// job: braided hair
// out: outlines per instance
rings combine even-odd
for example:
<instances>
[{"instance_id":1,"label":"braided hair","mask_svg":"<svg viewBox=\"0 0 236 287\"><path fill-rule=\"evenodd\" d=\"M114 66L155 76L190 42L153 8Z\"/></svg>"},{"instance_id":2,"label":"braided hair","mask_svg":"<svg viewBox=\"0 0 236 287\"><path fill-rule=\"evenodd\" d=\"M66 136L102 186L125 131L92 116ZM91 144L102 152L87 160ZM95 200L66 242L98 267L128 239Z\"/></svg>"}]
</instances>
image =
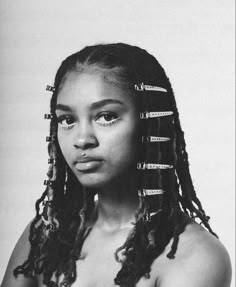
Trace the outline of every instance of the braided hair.
<instances>
[{"instance_id":1,"label":"braided hair","mask_svg":"<svg viewBox=\"0 0 236 287\"><path fill-rule=\"evenodd\" d=\"M169 80L164 70L156 59L146 51L137 47L121 43L90 46L87 47L65 59L58 70L55 79L51 101L50 120L50 136L46 138L48 142L49 163L48 178L45 182L46 188L42 195L36 202L36 215L31 225L29 239L31 247L27 260L13 271L15 275L35 276L35 274L43 274L43 281L46 286L71 286L76 279L76 261L82 258L81 250L84 242L92 227L91 218L94 211L94 194L86 193L80 183L67 165L60 148L57 138L57 122L55 118L55 112L58 94L67 73L74 70L82 73L87 69L94 69L101 73L109 72L113 76L116 83L132 90L137 95L137 104L142 115L146 112L159 112L172 111L165 116L153 119L140 117L140 142L142 142L142 151L139 156L139 206L136 212L134 226L123 245L117 248L115 255L116 260L121 263L121 269L114 279L115 284L126 287L133 287L143 275L148 277L152 263L163 251L172 237L173 243L167 256L173 259L177 249L179 236L184 230L188 220L181 219L181 214L185 213L190 218L198 219L210 232L216 236L208 223L209 219L196 195L189 170L188 156L183 132L181 128L178 112L173 91ZM161 88L157 91L147 90L140 91L140 83ZM150 170L142 169L146 164L155 162L159 168ZM151 195L145 196L147 190L157 190ZM149 140L153 137L158 138L153 143ZM63 274L63 279L61 283L58 282Z\"/></svg>"}]
</instances>

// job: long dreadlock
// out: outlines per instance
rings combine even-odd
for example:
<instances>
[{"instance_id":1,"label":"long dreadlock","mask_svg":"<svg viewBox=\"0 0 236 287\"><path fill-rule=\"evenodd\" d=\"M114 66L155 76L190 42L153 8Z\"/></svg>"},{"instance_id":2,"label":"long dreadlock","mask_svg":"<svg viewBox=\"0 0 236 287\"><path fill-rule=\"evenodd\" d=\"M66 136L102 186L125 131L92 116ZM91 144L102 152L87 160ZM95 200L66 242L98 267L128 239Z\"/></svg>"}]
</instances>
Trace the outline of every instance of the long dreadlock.
<instances>
[{"instance_id":1,"label":"long dreadlock","mask_svg":"<svg viewBox=\"0 0 236 287\"><path fill-rule=\"evenodd\" d=\"M162 87L167 93L147 91L141 92L136 92L137 102L141 112L150 111L172 111L174 115L154 120L141 120L140 127L140 141L143 141L139 162L146 162L154 161L158 163L165 163L174 167L167 170L160 169L152 171L140 170L139 190L153 188L166 191L162 194L147 196L139 195L140 204L135 216L134 226L123 245L117 248L115 255L116 260L121 263L121 268L114 280L117 285L128 287L134 286L142 276L148 277L152 262L161 254L172 237L174 239L171 248L167 256L173 259L177 249L179 236L184 231L187 221L183 221L181 217L182 211L193 219L198 218L209 231L216 236L208 224L209 219L196 195L189 170L188 155L186 151L186 146L172 87L163 69L155 58L144 50L134 46L119 43L113 44L90 46L70 56L63 61L56 75L51 102L50 127L50 135L48 139L49 164L47 186L41 197L36 202L36 215L31 225L29 239L31 247L28 259L14 270L15 275L22 273L26 276L32 276L43 273L43 283L48 287L59 286L70 286L76 279L76 261L83 256L81 252L84 240L92 228L91 217L94 210L94 194L90 194L85 191L65 162L57 138L57 122L55 118L55 111L58 94L67 73L73 70L78 70L82 73L87 69L96 69L101 73L109 72L117 83L123 85L134 92L134 85L142 82L152 85ZM150 143L142 140L154 135L168 139L163 142ZM64 275L63 281L59 284L60 275Z\"/></svg>"}]
</instances>

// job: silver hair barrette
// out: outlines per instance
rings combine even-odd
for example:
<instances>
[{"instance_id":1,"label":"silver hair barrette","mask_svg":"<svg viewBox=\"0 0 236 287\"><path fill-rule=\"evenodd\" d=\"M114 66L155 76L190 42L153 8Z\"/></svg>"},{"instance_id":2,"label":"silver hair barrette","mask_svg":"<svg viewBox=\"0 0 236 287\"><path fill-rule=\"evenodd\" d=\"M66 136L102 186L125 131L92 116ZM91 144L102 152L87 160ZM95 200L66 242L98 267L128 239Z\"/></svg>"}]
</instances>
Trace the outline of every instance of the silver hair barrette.
<instances>
[{"instance_id":1,"label":"silver hair barrette","mask_svg":"<svg viewBox=\"0 0 236 287\"><path fill-rule=\"evenodd\" d=\"M44 180L44 185L51 186L55 183L55 181L49 180Z\"/></svg>"},{"instance_id":2,"label":"silver hair barrette","mask_svg":"<svg viewBox=\"0 0 236 287\"><path fill-rule=\"evenodd\" d=\"M165 137L151 136L142 136L142 141L143 143L156 142L165 142L170 141L170 138L169 137Z\"/></svg>"},{"instance_id":3,"label":"silver hair barrette","mask_svg":"<svg viewBox=\"0 0 236 287\"><path fill-rule=\"evenodd\" d=\"M138 195L141 196L145 197L145 196L160 195L164 193L165 193L165 191L161 189L140 189L142 190L138 190Z\"/></svg>"},{"instance_id":4,"label":"silver hair barrette","mask_svg":"<svg viewBox=\"0 0 236 287\"><path fill-rule=\"evenodd\" d=\"M140 115L140 119L146 119L150 118L163 117L173 115L173 111L167 111L155 112L151 112L145 111L147 112L141 112Z\"/></svg>"},{"instance_id":5,"label":"silver hair barrette","mask_svg":"<svg viewBox=\"0 0 236 287\"><path fill-rule=\"evenodd\" d=\"M160 87L156 86L146 85L143 83L139 83L141 84L135 84L134 87L136 91L157 91L167 93L167 89Z\"/></svg>"},{"instance_id":6,"label":"silver hair barrette","mask_svg":"<svg viewBox=\"0 0 236 287\"><path fill-rule=\"evenodd\" d=\"M142 169L140 170L151 169L172 169L173 167L173 165L163 164L148 163L142 162L144 163L137 163L137 168L138 170Z\"/></svg>"},{"instance_id":7,"label":"silver hair barrette","mask_svg":"<svg viewBox=\"0 0 236 287\"><path fill-rule=\"evenodd\" d=\"M55 91L55 87L48 85L46 87L46 91L54 92Z\"/></svg>"},{"instance_id":8,"label":"silver hair barrette","mask_svg":"<svg viewBox=\"0 0 236 287\"><path fill-rule=\"evenodd\" d=\"M56 136L54 135L52 136L47 136L46 138L46 142L52 142L56 140Z\"/></svg>"},{"instance_id":9,"label":"silver hair barrette","mask_svg":"<svg viewBox=\"0 0 236 287\"><path fill-rule=\"evenodd\" d=\"M44 119L52 119L56 116L54 114L44 114Z\"/></svg>"},{"instance_id":10,"label":"silver hair barrette","mask_svg":"<svg viewBox=\"0 0 236 287\"><path fill-rule=\"evenodd\" d=\"M45 228L51 232L53 232L57 231L57 230L59 226L59 221L55 218L52 220L46 220L43 215L41 217L45 226L47 227Z\"/></svg>"},{"instance_id":11,"label":"silver hair barrette","mask_svg":"<svg viewBox=\"0 0 236 287\"><path fill-rule=\"evenodd\" d=\"M56 163L56 159L54 158L49 158L48 160L48 164L55 164Z\"/></svg>"}]
</instances>

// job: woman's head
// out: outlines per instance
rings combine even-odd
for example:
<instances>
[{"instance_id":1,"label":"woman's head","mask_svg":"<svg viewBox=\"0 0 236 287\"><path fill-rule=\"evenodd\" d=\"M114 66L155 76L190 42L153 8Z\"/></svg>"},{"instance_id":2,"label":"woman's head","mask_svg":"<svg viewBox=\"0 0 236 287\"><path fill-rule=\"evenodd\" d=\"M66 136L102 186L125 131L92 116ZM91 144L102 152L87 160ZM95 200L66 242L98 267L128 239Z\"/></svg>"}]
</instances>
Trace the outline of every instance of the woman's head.
<instances>
[{"instance_id":1,"label":"woman's head","mask_svg":"<svg viewBox=\"0 0 236 287\"><path fill-rule=\"evenodd\" d=\"M140 120L140 112L148 111L156 111L171 110L175 109L175 104L171 87L163 69L155 58L143 49L125 44L120 43L116 44L99 45L87 47L65 59L59 69L55 78L55 89L51 103L51 114L60 115L59 119L65 119L66 111L57 108L66 105L71 101L71 95L74 94L73 99L79 102L72 104L85 113L85 108L91 106L92 102L97 102L104 99L115 98L122 101L123 109L119 110L120 114L118 116L113 106L105 107L100 107L99 112L110 107L110 113L105 117L110 116L110 125L102 128L101 120L97 120L95 127L100 127L99 130L100 141L98 143L95 132L88 138L95 140L92 146L90 142L90 147L98 145L96 149L99 154L99 144L105 141L109 136L114 140L109 143L105 142L110 154L118 155L123 150L124 158L134 160L133 165L133 170L135 170L136 163L145 159L145 145L141 145L141 137L147 135L158 135L162 129L163 135L171 140L165 145L172 148L170 155L165 151L166 156L162 157L171 163L174 157L173 142L174 128L172 118L167 118L161 121L157 119L156 124L145 123ZM73 148L67 148L69 137L72 133L72 129L68 126L70 130L59 122L58 126L56 122L52 129L56 136L56 131L58 131L58 140L63 154L69 165L76 175L76 168L72 168L72 160L73 154L68 154ZM153 93L141 93L135 90L135 85L142 83L158 86L169 92L166 95ZM123 137L119 134L118 129L128 132L127 126L120 125L131 121L123 120L122 116L126 109L126 115L133 115L133 119L137 124L133 123L132 140L127 147L130 133L123 133ZM72 117L72 113L68 114L67 121L72 121L70 127L75 127L80 115ZM157 150L153 159L160 160L160 153L159 146L154 144L152 149ZM117 167L116 172L122 169L125 173L125 168L114 163ZM83 129L88 132L95 131L88 126ZM77 158L79 152L82 152L83 148L77 146ZM96 154L91 153L91 148L88 153L88 157ZM84 90L83 95L81 90L83 86ZM131 167L126 163L127 168ZM92 95L97 95L93 99Z\"/></svg>"}]
</instances>

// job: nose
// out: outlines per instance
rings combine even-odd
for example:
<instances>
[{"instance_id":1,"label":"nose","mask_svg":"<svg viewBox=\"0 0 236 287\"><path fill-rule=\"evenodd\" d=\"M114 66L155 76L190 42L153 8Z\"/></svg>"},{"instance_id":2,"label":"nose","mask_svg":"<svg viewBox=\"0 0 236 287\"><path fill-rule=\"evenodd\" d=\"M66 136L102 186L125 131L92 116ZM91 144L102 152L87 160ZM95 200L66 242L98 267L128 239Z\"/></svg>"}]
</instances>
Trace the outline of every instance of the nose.
<instances>
[{"instance_id":1,"label":"nose","mask_svg":"<svg viewBox=\"0 0 236 287\"><path fill-rule=\"evenodd\" d=\"M82 149L83 150L96 147L98 144L98 142L94 132L93 127L89 124L84 124L80 123L78 127L74 136L74 147L78 149Z\"/></svg>"}]
</instances>

